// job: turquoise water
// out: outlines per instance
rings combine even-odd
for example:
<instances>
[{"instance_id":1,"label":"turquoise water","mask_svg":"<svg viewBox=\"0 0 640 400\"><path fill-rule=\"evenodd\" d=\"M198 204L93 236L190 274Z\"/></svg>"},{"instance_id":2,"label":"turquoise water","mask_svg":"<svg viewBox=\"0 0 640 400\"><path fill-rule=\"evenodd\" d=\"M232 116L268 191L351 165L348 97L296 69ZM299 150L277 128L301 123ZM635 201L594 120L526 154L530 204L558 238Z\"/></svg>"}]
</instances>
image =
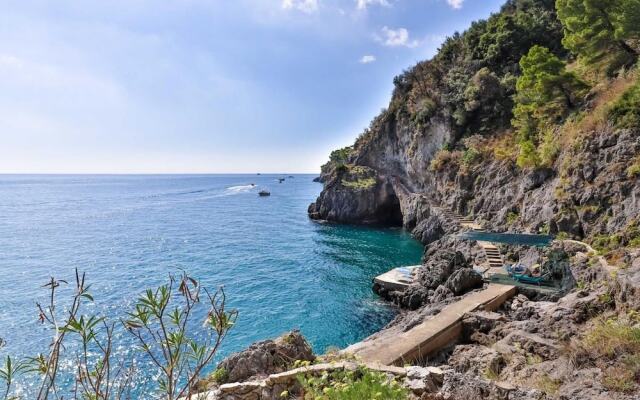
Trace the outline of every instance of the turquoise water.
<instances>
[{"instance_id":1,"label":"turquoise water","mask_svg":"<svg viewBox=\"0 0 640 400\"><path fill-rule=\"evenodd\" d=\"M293 328L300 328L318 353L330 346L344 347L376 331L393 317L394 312L371 292L371 278L395 266L417 264L423 247L400 230L316 224L307 218L306 209L321 191L321 184L311 182L312 175L297 175L281 184L273 176L4 176L0 175L0 335L7 343L0 354L33 355L46 349L51 334L37 323L36 300L43 300L46 294L41 287L51 276L72 281L74 268L86 271L96 301L92 309L113 319L122 316L136 296L146 288L164 283L168 273L184 269L210 287L225 286L231 306L239 310L238 323L224 344L221 356L242 349L254 341L276 336ZM271 189L271 197L259 197L256 192L262 188Z\"/></svg>"},{"instance_id":2,"label":"turquoise water","mask_svg":"<svg viewBox=\"0 0 640 400\"><path fill-rule=\"evenodd\" d=\"M543 247L548 247L555 237L549 235L524 234L508 233L482 232L476 231L470 231L460 234L459 236L464 239L470 240L485 241L495 243L502 243L506 244L519 245Z\"/></svg>"}]
</instances>

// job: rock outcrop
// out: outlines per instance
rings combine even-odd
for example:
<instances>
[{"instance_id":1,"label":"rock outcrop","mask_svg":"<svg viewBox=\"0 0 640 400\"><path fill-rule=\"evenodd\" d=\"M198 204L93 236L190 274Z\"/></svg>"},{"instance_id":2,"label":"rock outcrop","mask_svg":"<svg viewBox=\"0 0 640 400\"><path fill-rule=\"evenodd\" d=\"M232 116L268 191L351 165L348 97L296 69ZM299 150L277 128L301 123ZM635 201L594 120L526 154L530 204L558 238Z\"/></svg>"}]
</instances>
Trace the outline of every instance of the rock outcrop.
<instances>
[{"instance_id":1,"label":"rock outcrop","mask_svg":"<svg viewBox=\"0 0 640 400\"><path fill-rule=\"evenodd\" d=\"M299 331L293 331L273 340L267 340L255 343L245 350L233 354L225 359L216 368L225 372L221 374L224 378L219 383L226 383L246 381L264 377L268 375L285 371L290 368L296 360L313 361L315 357L309 344Z\"/></svg>"},{"instance_id":2,"label":"rock outcrop","mask_svg":"<svg viewBox=\"0 0 640 400\"><path fill-rule=\"evenodd\" d=\"M344 223L358 223L394 226L400 226L402 222L399 201L388 178L377 174L374 170L366 167L359 166L338 168L334 173L325 183L325 189L316 202L309 206L309 216L313 219Z\"/></svg>"}]
</instances>

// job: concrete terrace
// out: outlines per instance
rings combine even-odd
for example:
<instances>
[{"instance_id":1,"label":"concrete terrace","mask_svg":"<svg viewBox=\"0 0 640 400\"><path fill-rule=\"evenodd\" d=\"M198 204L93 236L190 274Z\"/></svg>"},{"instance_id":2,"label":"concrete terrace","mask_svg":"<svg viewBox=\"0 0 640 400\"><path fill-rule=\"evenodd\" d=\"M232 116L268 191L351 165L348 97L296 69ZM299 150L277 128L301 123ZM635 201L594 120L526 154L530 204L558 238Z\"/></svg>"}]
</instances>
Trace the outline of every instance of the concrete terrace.
<instances>
[{"instance_id":1,"label":"concrete terrace","mask_svg":"<svg viewBox=\"0 0 640 400\"><path fill-rule=\"evenodd\" d=\"M374 278L373 282L388 290L401 291L406 290L415 280L414 272L421 266L409 266L407 267L401 267L395 268Z\"/></svg>"}]
</instances>

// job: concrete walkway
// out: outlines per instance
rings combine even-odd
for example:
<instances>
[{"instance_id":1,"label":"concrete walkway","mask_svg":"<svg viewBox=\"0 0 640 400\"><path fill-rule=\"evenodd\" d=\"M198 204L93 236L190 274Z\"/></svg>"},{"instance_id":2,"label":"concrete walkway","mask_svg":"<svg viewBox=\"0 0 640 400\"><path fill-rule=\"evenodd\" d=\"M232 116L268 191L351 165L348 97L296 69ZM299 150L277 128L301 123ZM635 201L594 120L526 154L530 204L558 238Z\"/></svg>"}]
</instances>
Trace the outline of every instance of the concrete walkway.
<instances>
[{"instance_id":1,"label":"concrete walkway","mask_svg":"<svg viewBox=\"0 0 640 400\"><path fill-rule=\"evenodd\" d=\"M402 365L427 356L456 341L460 336L462 329L462 318L466 313L480 309L492 311L496 309L508 299L515 295L517 289L512 285L490 284L486 289L470 294L458 301L447 306L438 314L405 332L383 335L348 347L344 352L353 354L360 360L367 363L378 363L384 365Z\"/></svg>"}]
</instances>

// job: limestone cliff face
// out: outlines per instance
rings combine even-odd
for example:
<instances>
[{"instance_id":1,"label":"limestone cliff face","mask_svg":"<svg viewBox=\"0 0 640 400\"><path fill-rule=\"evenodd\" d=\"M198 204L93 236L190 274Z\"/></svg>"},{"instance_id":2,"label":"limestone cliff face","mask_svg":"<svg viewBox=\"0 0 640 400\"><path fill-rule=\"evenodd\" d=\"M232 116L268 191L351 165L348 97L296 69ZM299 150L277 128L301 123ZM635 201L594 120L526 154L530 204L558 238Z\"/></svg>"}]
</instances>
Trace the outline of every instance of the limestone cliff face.
<instances>
[{"instance_id":1,"label":"limestone cliff face","mask_svg":"<svg viewBox=\"0 0 640 400\"><path fill-rule=\"evenodd\" d=\"M344 172L334 172L325 184L323 192L310 209L312 217L338 222L367 224L372 223L397 225L399 221L421 241L428 244L445 233L443 226L452 226L436 208L441 207L452 210L462 215L472 215L476 220L493 229L535 232L564 233L577 238L591 237L623 230L640 215L640 181L627 175L627 169L640 151L640 131L636 129L609 129L588 133L578 145L562 150L555 164L551 167L529 170L519 169L512 160L499 160L488 153L470 167L464 167L451 163L435 171L430 165L438 149L455 137L452 128L441 122L421 134L411 133L411 126L392 120L382 125L369 142L357 147L350 161L353 166L367 166L370 175L375 176L376 185L361 190L343 186Z\"/></svg>"},{"instance_id":2,"label":"limestone cliff face","mask_svg":"<svg viewBox=\"0 0 640 400\"><path fill-rule=\"evenodd\" d=\"M424 192L433 187L433 175L424 172L429 171L429 164L439 149L447 143L455 140L455 134L445 121L435 121L428 129L418 130L405 118L385 113L375 121L373 129L356 144L346 164L336 168L326 170L323 174L324 189L316 202L310 205L309 212L310 218L346 223L399 225L412 229L430 215L429 203L431 196L424 196ZM366 178L375 178L375 185L363 186L342 184L346 180L356 181L363 180L362 169L366 169ZM361 177L352 171L359 168Z\"/></svg>"}]
</instances>

